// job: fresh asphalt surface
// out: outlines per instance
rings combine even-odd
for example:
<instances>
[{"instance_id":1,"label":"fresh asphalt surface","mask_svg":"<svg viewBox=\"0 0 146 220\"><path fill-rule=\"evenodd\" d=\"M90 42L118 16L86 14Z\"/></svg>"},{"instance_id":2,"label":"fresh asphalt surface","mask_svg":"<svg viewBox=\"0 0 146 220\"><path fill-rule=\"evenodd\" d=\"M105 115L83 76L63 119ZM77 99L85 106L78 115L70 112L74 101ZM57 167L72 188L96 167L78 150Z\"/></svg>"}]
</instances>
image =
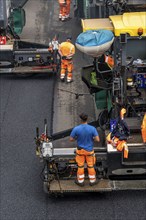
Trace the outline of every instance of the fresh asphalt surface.
<instances>
[{"instance_id":1,"label":"fresh asphalt surface","mask_svg":"<svg viewBox=\"0 0 146 220\"><path fill-rule=\"evenodd\" d=\"M100 194L101 193L69 194L62 198L49 198L43 191L42 183L39 177L41 171L42 165L36 157L35 152L34 135L35 137L35 127L38 126L43 130L43 121L46 117L49 123L49 127L51 130L52 116L51 110L52 106L54 77L48 76L40 76L40 75L30 78L23 79L9 75L0 75L0 82L0 149L0 219L3 220L96 220L146 220L146 191L113 192ZM33 10L36 6L39 14L44 10L42 16L47 16L44 6L46 6L48 13L48 18L46 18L45 28L48 24L48 29L44 31L44 35L38 35L43 39L47 40L48 33L53 36L54 32L58 33L57 30L61 33L60 40L69 33L72 34L77 31L72 30L73 26L73 19L65 24L59 23L56 30L57 24L58 5L56 0L29 0L25 7L26 11ZM39 20L35 20L35 24L39 26ZM27 38L31 31L28 31ZM54 21L49 21L49 19L54 19ZM38 33L33 33L36 35L40 32L38 29ZM44 28L43 23L40 27ZM63 33L64 26L66 28ZM37 35L34 39L38 39Z\"/></svg>"}]
</instances>

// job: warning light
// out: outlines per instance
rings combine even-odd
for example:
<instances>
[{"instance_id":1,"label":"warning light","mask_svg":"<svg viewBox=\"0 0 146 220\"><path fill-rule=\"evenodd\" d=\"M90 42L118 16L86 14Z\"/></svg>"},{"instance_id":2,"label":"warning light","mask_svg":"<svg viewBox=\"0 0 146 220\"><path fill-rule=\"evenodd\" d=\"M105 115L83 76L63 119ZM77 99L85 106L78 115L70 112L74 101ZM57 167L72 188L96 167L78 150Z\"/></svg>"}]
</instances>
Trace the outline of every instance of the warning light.
<instances>
[{"instance_id":1,"label":"warning light","mask_svg":"<svg viewBox=\"0 0 146 220\"><path fill-rule=\"evenodd\" d=\"M137 32L140 37L143 33L143 28L139 27L141 28L138 28L138 32Z\"/></svg>"}]
</instances>

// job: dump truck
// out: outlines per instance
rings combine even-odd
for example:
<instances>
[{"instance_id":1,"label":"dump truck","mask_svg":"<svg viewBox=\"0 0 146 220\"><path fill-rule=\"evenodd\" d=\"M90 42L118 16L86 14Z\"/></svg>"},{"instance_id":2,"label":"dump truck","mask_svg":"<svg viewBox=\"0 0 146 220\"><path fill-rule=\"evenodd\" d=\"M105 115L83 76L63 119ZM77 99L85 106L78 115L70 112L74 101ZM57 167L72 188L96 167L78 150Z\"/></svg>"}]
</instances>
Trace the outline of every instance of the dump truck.
<instances>
[{"instance_id":1,"label":"dump truck","mask_svg":"<svg viewBox=\"0 0 146 220\"><path fill-rule=\"evenodd\" d=\"M29 42L21 40L19 35L21 34L25 25L26 20L26 16L25 11L22 7L14 7L11 0L0 0L0 73L12 73L21 76L28 76L33 75L39 73L50 73L55 74L58 70L60 62L60 58L58 54L57 58L56 58L53 50L47 45L41 44L39 43Z\"/></svg>"},{"instance_id":2,"label":"dump truck","mask_svg":"<svg viewBox=\"0 0 146 220\"><path fill-rule=\"evenodd\" d=\"M134 12L130 13L124 13L120 15L112 15L105 19L85 19L81 20L83 32L92 31L104 29L112 32L114 36L114 40L112 45L106 53L101 56L97 56L93 57L93 64L83 67L81 73L83 82L87 85L90 93L94 96L95 104L95 108L98 112L97 119L89 124L96 127L99 133L101 139L99 143L95 144L94 148L96 159L95 168L99 183L91 187L89 183L87 172L87 166L85 166L85 187L78 186L73 182L76 178L77 168L77 164L75 159L76 153L76 145L69 142L69 136L73 128L53 134L48 134L47 124L46 119L44 124L45 128L43 133L39 135L39 128L37 128L36 139L36 153L38 157L43 163L43 168L41 173L41 177L43 181L44 191L49 194L60 194L68 192L103 192L119 190L146 190L146 144L142 134L142 124L146 110L146 54L145 50L146 46L146 12ZM124 157L124 150L120 151L108 141L107 136L116 128L119 132L123 132L118 121L119 115L122 108L126 109L126 114L124 120L130 132L126 139L126 144L128 148L128 157ZM113 57L114 65L110 66L105 60L105 56L108 51L108 55Z\"/></svg>"}]
</instances>

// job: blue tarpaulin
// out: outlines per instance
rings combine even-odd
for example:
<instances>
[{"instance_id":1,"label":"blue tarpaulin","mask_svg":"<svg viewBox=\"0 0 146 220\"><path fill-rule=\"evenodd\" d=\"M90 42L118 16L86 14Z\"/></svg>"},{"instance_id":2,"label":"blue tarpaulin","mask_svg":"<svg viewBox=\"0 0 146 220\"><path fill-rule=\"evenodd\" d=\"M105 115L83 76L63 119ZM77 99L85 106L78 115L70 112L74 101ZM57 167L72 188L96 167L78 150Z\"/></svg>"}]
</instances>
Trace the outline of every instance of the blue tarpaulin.
<instances>
[{"instance_id":1,"label":"blue tarpaulin","mask_svg":"<svg viewBox=\"0 0 146 220\"><path fill-rule=\"evenodd\" d=\"M76 40L76 44L78 44L82 46L89 47L95 46L99 46L106 43L110 41L114 38L114 36L112 32L108 30L91 30L84 32L79 35Z\"/></svg>"}]
</instances>

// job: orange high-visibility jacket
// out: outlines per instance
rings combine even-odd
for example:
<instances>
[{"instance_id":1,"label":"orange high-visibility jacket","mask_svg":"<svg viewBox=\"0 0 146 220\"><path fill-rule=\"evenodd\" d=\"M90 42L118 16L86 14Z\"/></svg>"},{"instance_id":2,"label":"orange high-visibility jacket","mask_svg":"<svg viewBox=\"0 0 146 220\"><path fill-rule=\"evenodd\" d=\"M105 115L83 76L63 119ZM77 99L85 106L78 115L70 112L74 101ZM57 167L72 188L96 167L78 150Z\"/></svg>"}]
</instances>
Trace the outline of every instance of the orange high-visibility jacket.
<instances>
[{"instance_id":1,"label":"orange high-visibility jacket","mask_svg":"<svg viewBox=\"0 0 146 220\"><path fill-rule=\"evenodd\" d=\"M142 135L143 142L146 142L146 113L145 113L142 123L141 127Z\"/></svg>"},{"instance_id":2,"label":"orange high-visibility jacket","mask_svg":"<svg viewBox=\"0 0 146 220\"><path fill-rule=\"evenodd\" d=\"M75 47L72 43L68 42L64 42L62 43L61 43L59 47L59 51L61 52L63 56L69 56L70 54L74 55L75 53Z\"/></svg>"}]
</instances>

